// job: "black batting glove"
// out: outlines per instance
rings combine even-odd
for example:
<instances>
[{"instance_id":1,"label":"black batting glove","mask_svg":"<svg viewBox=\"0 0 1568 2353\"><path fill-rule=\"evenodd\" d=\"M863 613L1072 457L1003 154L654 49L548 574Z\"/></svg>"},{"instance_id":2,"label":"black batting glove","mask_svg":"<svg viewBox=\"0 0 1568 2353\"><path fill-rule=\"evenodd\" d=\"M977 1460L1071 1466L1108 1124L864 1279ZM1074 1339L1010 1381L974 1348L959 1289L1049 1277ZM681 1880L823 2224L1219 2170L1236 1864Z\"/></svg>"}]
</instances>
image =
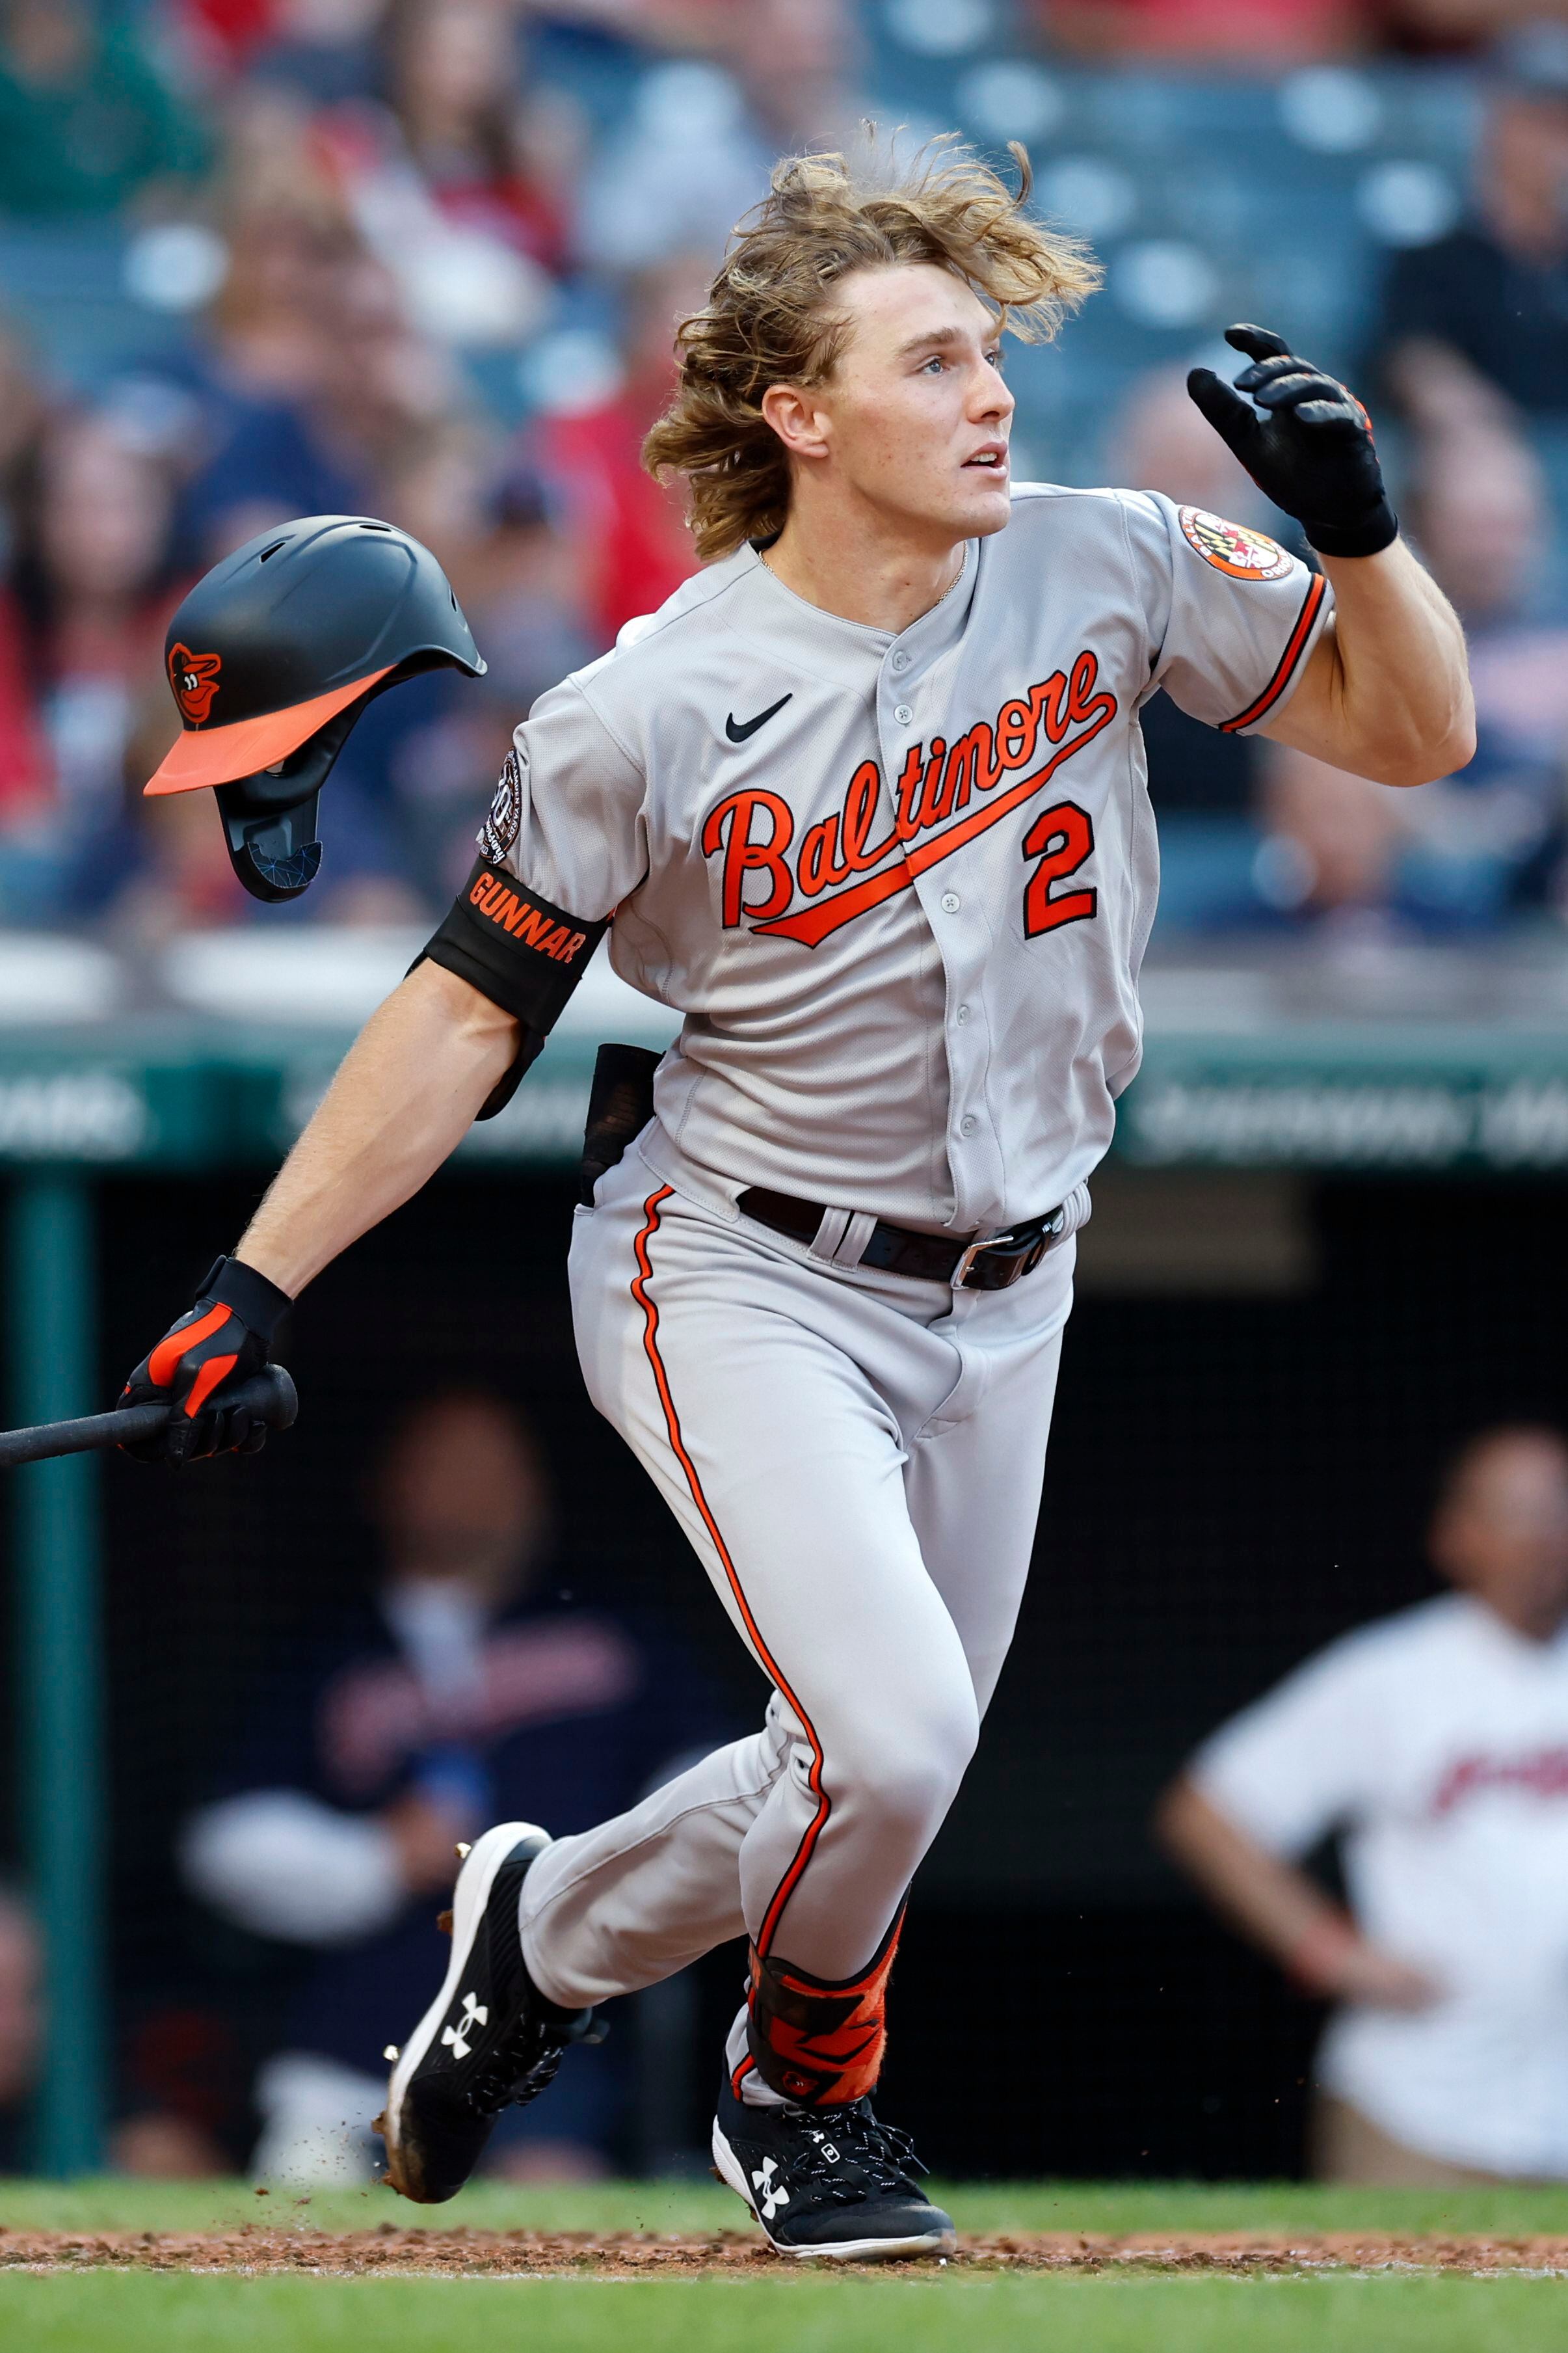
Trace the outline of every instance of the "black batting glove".
<instances>
[{"instance_id":1,"label":"black batting glove","mask_svg":"<svg viewBox=\"0 0 1568 2353\"><path fill-rule=\"evenodd\" d=\"M1186 385L1193 400L1269 500L1301 523L1310 545L1329 557L1358 557L1379 553L1397 537L1397 521L1388 502L1367 412L1349 388L1291 353L1279 334L1241 323L1226 330L1226 340L1253 362L1235 378L1235 391L1206 367L1190 371Z\"/></svg>"},{"instance_id":2,"label":"black batting glove","mask_svg":"<svg viewBox=\"0 0 1568 2353\"><path fill-rule=\"evenodd\" d=\"M154 1438L131 1444L121 1450L139 1461L179 1465L224 1451L258 1452L265 1443L268 1427L243 1409L226 1408L226 1402L269 1361L273 1330L292 1303L286 1293L240 1260L219 1258L201 1286L195 1304L132 1373L118 1402L123 1407L162 1402L171 1407L167 1428Z\"/></svg>"}]
</instances>

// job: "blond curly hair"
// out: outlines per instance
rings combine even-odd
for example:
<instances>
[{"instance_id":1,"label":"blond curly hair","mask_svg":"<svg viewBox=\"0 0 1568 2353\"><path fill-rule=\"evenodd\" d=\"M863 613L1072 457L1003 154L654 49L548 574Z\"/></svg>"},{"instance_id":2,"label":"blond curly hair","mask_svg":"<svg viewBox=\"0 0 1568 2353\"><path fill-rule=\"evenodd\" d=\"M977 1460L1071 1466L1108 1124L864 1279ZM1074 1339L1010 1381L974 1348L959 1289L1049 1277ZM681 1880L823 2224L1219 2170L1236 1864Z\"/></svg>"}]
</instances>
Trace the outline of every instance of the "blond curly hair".
<instances>
[{"instance_id":1,"label":"blond curly hair","mask_svg":"<svg viewBox=\"0 0 1568 2353\"><path fill-rule=\"evenodd\" d=\"M833 288L857 269L925 261L949 269L994 309L1001 326L1028 342L1050 340L1067 314L1100 284L1100 269L1082 243L1046 227L1025 211L1033 179L1026 150L1011 142L1019 180L1015 190L955 136L934 141L902 166L872 145L863 162L834 153L783 159L773 174L771 192L737 228L704 309L681 322L677 330L678 384L671 405L645 438L642 462L657 477L681 476L689 487L691 528L700 559L711 561L783 529L791 483L786 452L762 414L763 395L774 384L818 385L831 375L850 323L833 305Z\"/></svg>"}]
</instances>

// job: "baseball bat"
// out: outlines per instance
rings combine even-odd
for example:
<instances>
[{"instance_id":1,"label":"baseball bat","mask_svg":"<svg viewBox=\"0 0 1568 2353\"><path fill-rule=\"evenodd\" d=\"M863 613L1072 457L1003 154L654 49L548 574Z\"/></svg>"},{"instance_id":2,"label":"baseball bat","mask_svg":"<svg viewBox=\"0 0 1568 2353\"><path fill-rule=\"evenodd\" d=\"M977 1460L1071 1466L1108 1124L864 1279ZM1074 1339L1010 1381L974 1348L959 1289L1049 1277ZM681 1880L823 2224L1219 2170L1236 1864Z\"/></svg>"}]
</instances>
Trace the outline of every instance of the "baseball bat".
<instances>
[{"instance_id":1,"label":"baseball bat","mask_svg":"<svg viewBox=\"0 0 1568 2353\"><path fill-rule=\"evenodd\" d=\"M138 1441L159 1435L167 1422L170 1408L153 1402L90 1416L43 1424L0 1433L0 1468ZM295 1386L284 1366L268 1365L225 1402L225 1410L241 1406L275 1430L288 1429L297 1418L298 1402Z\"/></svg>"}]
</instances>

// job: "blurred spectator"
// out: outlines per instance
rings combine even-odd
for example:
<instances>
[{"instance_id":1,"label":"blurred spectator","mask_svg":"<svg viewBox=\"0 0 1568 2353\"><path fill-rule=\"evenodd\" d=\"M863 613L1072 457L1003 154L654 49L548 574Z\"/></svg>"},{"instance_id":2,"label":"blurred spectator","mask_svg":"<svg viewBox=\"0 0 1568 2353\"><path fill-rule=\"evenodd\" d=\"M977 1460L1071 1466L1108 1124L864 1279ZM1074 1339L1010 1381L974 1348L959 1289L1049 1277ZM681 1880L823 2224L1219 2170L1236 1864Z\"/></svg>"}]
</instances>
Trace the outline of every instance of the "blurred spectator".
<instances>
[{"instance_id":1,"label":"blurred spectator","mask_svg":"<svg viewBox=\"0 0 1568 2353\"><path fill-rule=\"evenodd\" d=\"M1165 1796L1158 1821L1165 1843L1212 1899L1309 1989L1339 2003L1318 2056L1313 2166L1323 2179L1434 2185L1479 2179L1568 2177L1568 1444L1552 1430L1494 1429L1464 1448L1446 1476L1429 1535L1431 1561L1455 1591L1344 1637L1219 1731ZM1343 1832L1348 1913L1297 1864L1331 1830Z\"/></svg>"},{"instance_id":2,"label":"blurred spectator","mask_svg":"<svg viewBox=\"0 0 1568 2353\"><path fill-rule=\"evenodd\" d=\"M1132 57L1192 63L1213 62L1271 71L1364 47L1370 10L1354 0L1034 0L1041 32L1051 46L1086 56L1109 58Z\"/></svg>"},{"instance_id":3,"label":"blurred spectator","mask_svg":"<svg viewBox=\"0 0 1568 2353\"><path fill-rule=\"evenodd\" d=\"M1180 504L1191 504L1264 530L1279 518L1226 444L1197 409L1186 389L1187 364L1153 369L1136 381L1111 431L1111 478L1134 489L1159 491ZM1246 364L1243 356L1217 340L1215 349L1194 355L1191 364L1208 364L1229 380Z\"/></svg>"},{"instance_id":4,"label":"blurred spectator","mask_svg":"<svg viewBox=\"0 0 1568 2353\"><path fill-rule=\"evenodd\" d=\"M364 243L396 281L413 325L444 344L509 351L537 329L552 304L550 270L563 264L564 211L554 189L577 161L571 108L525 97L521 84L521 55L512 12L496 0L398 0L388 16L384 69L395 111L365 103L321 112L313 124L319 152L335 176Z\"/></svg>"},{"instance_id":5,"label":"blurred spectator","mask_svg":"<svg viewBox=\"0 0 1568 2353\"><path fill-rule=\"evenodd\" d=\"M1405 519L1422 554L1467 625L1479 723L1477 755L1460 776L1400 794L1332 769L1283 745L1267 745L1263 806L1282 873L1306 903L1318 910L1385 905L1415 922L1462 928L1492 923L1511 908L1557 897L1564 822L1568 816L1568 628L1531 620L1529 601L1549 547L1551 513L1541 466L1518 435L1489 426L1429 436L1417 453L1405 501Z\"/></svg>"},{"instance_id":6,"label":"blurred spectator","mask_svg":"<svg viewBox=\"0 0 1568 2353\"><path fill-rule=\"evenodd\" d=\"M174 0L172 14L183 44L209 69L240 67L250 59L269 31L277 8L277 0Z\"/></svg>"},{"instance_id":7,"label":"blurred spectator","mask_svg":"<svg viewBox=\"0 0 1568 2353\"><path fill-rule=\"evenodd\" d=\"M1416 545L1467 626L1478 723L1477 754L1462 775L1412 797L1412 839L1402 864L1402 896L1414 907L1472 921L1550 898L1562 910L1562 854L1568 811L1568 625L1532 617L1531 597L1549 559L1553 518L1542 469L1527 444L1510 432L1429 438L1413 471L1407 499L1407 518Z\"/></svg>"},{"instance_id":8,"label":"blurred spectator","mask_svg":"<svg viewBox=\"0 0 1568 2353\"><path fill-rule=\"evenodd\" d=\"M626 620L653 611L698 567L679 494L651 479L641 464L641 442L674 388L674 335L679 319L705 303L712 272L700 258L680 257L637 276L629 290L624 351L625 377L609 397L580 408L568 400L539 423L536 446L542 470L562 491L583 567L584 609L602 647L607 647Z\"/></svg>"},{"instance_id":9,"label":"blurred spectator","mask_svg":"<svg viewBox=\"0 0 1568 2353\"><path fill-rule=\"evenodd\" d=\"M205 453L181 493L178 543L194 572L259 531L300 513L365 512L400 521L395 487L435 441L459 429L460 387L442 352L412 329L394 276L365 250L295 118L286 111L302 175L291 193L271 181L237 193L234 268L215 308L209 366L193 383L205 423ZM331 848L320 891L294 920L412 924L442 895L440 879L423 866L424 837L405 825L392 772L403 745L462 702L447 675L434 672L370 703L331 772ZM197 811L176 813L176 801L157 804L164 882L188 902L191 887L210 879L231 914L254 912L236 896L205 796ZM136 924L143 935L159 921L155 892L139 892ZM471 779L471 802L481 807L496 770L488 759Z\"/></svg>"},{"instance_id":10,"label":"blurred spectator","mask_svg":"<svg viewBox=\"0 0 1568 2353\"><path fill-rule=\"evenodd\" d=\"M263 84L240 94L226 110L225 156L215 191L216 214L227 248L226 271L213 301L199 351L206 384L237 401L300 398L309 394L317 379L322 319L331 313L335 274L359 253L360 244L338 184L315 140L310 115L297 100Z\"/></svg>"},{"instance_id":11,"label":"blurred spectator","mask_svg":"<svg viewBox=\"0 0 1568 2353\"><path fill-rule=\"evenodd\" d=\"M1487 52L1513 27L1535 28L1541 24L1552 0L1383 0L1367 13L1382 37L1379 44L1399 52L1425 56L1458 57Z\"/></svg>"},{"instance_id":12,"label":"blurred spectator","mask_svg":"<svg viewBox=\"0 0 1568 2353\"><path fill-rule=\"evenodd\" d=\"M247 91L229 107L224 166L215 191L215 211L226 248L226 268L195 340L163 362L175 416L172 451L181 485L174 539L181 563L193 575L267 523L304 513L353 510L364 484L354 455L325 444L313 407L331 370L333 328L342 288L363 260L363 248L337 183L315 143L309 115L289 96L263 89Z\"/></svg>"},{"instance_id":13,"label":"blurred spectator","mask_svg":"<svg viewBox=\"0 0 1568 2353\"><path fill-rule=\"evenodd\" d=\"M1380 304L1379 358L1383 381L1402 407L1426 424L1460 422L1469 370L1535 417L1568 415L1568 26L1542 28L1553 37L1515 49L1512 69L1492 92L1477 156L1472 219L1435 242L1398 250L1390 265Z\"/></svg>"},{"instance_id":14,"label":"blurred spectator","mask_svg":"<svg viewBox=\"0 0 1568 2353\"><path fill-rule=\"evenodd\" d=\"M125 752L134 700L148 673L161 669L163 627L172 594L166 562L170 509L169 482L162 466L125 440L107 417L89 415L59 418L44 438L32 513L24 518L16 573L30 638L29 671L38 683L58 800L69 831L83 839L112 830L119 819L125 785Z\"/></svg>"},{"instance_id":15,"label":"blurred spectator","mask_svg":"<svg viewBox=\"0 0 1568 2353\"><path fill-rule=\"evenodd\" d=\"M20 334L0 321L0 550L9 559L15 533L14 514L19 475L37 442L47 412L47 397L35 374L34 358Z\"/></svg>"},{"instance_id":16,"label":"blurred spectator","mask_svg":"<svg viewBox=\"0 0 1568 2353\"><path fill-rule=\"evenodd\" d=\"M330 860L311 904L290 920L414 924L441 905L471 863L471 840L517 720L530 701L595 651L574 619L574 578L534 484L522 494L528 515L507 510L500 436L474 415L468 392L437 343L412 327L395 275L369 253L346 207L344 150L323 146L294 101L264 93L237 109L225 211L232 264L212 310L205 363L184 380L200 419L196 463L181 493L178 543L194 571L269 524L303 512L363 512L389 516L431 544L447 569L495 673L484 694L440 672L410 682L368 706L332 771ZM210 810L159 804L159 868L135 894L133 933L147 939L158 931L160 889L188 907L192 888L207 878L237 914ZM509 696L504 738L497 734L498 695Z\"/></svg>"},{"instance_id":17,"label":"blurred spectator","mask_svg":"<svg viewBox=\"0 0 1568 2353\"><path fill-rule=\"evenodd\" d=\"M514 13L495 0L395 0L386 26L392 99L411 158L444 214L496 236L558 274L565 260L566 212L554 174L576 157L551 153L561 118L528 97L521 86L520 46Z\"/></svg>"},{"instance_id":18,"label":"blurred spectator","mask_svg":"<svg viewBox=\"0 0 1568 2353\"><path fill-rule=\"evenodd\" d=\"M30 1913L18 1897L0 1887L0 2174L20 2174L28 2170L26 2148L27 2105L41 2052L44 2017L42 1955L37 1931Z\"/></svg>"},{"instance_id":19,"label":"blurred spectator","mask_svg":"<svg viewBox=\"0 0 1568 2353\"><path fill-rule=\"evenodd\" d=\"M438 904L457 891L473 863L475 830L511 744L513 728L541 693L591 659L600 644L581 617L584 545L557 525L553 499L539 475L516 459L501 463L489 438L470 428L449 428L432 437L388 482L385 512L438 554L489 666L478 684L437 674L416 683L419 701L401 703L405 689L370 708L372 752L382 744L374 723L384 710L400 731L384 747L385 783L410 845L411 866Z\"/></svg>"},{"instance_id":20,"label":"blurred spectator","mask_svg":"<svg viewBox=\"0 0 1568 2353\"><path fill-rule=\"evenodd\" d=\"M226 248L226 267L193 350L165 364L191 409L178 446L184 480L179 518L179 548L195 570L270 522L303 513L373 510L379 475L435 424L465 404L468 396L445 353L412 322L398 275L371 251L352 207L352 174L320 123L295 98L264 87L247 90L230 107L225 166L216 190L216 213Z\"/></svg>"},{"instance_id":21,"label":"blurred spectator","mask_svg":"<svg viewBox=\"0 0 1568 2353\"><path fill-rule=\"evenodd\" d=\"M437 353L411 331L391 276L369 256L345 249L310 276L305 327L290 363L298 371L293 394L281 401L235 402L228 410L229 429L185 490L183 531L203 568L258 531L302 512L377 512L378 479L453 404L455 386Z\"/></svg>"},{"instance_id":22,"label":"blurred spectator","mask_svg":"<svg viewBox=\"0 0 1568 2353\"><path fill-rule=\"evenodd\" d=\"M64 413L47 429L18 501L13 575L15 602L0 610L0 711L12 710L16 788L0 806L0 889L24 915L100 909L111 898L136 856L128 757L142 701L162 672L163 629L174 592L168 567L171 487L163 464L125 437L107 412ZM37 721L29 724L18 697L5 695L6 672L29 682Z\"/></svg>"},{"instance_id":23,"label":"blurred spectator","mask_svg":"<svg viewBox=\"0 0 1568 2353\"><path fill-rule=\"evenodd\" d=\"M611 1611L577 1605L560 1579L548 1478L533 1440L506 1407L488 1396L458 1393L417 1406L394 1433L380 1460L370 1501L386 1563L375 1597L350 1624L289 1661L261 1692L249 1746L234 1758L229 1794L192 1820L181 1846L191 1886L234 1924L320 1953L298 1990L284 2045L263 2068L257 2093L264 2122L254 2169L281 2178L365 2179L371 2165L369 2126L384 2092L384 2046L416 2011L442 1948L433 1923L455 1876L454 1844L498 1819L537 1820L556 1832L576 1830L628 1803L710 1736L713 1721L685 1665ZM623 2088L624 2041L586 2053L546 2108L509 2115L493 2143L492 2167L515 2178L595 2174L612 2161Z\"/></svg>"},{"instance_id":24,"label":"blurred spectator","mask_svg":"<svg viewBox=\"0 0 1568 2353\"><path fill-rule=\"evenodd\" d=\"M110 214L151 183L170 175L191 176L207 162L207 145L196 116L164 84L126 28L87 0L5 0L0 17L0 213L37 219Z\"/></svg>"},{"instance_id":25,"label":"blurred spectator","mask_svg":"<svg viewBox=\"0 0 1568 2353\"><path fill-rule=\"evenodd\" d=\"M334 103L363 94L374 86L377 70L375 37L387 0L185 0L185 6L208 27L229 65L242 65L270 82L295 88L318 104Z\"/></svg>"},{"instance_id":26,"label":"blurred spectator","mask_svg":"<svg viewBox=\"0 0 1568 2353\"><path fill-rule=\"evenodd\" d=\"M637 269L680 253L697 252L715 264L734 224L764 194L776 156L815 144L844 145L854 137L854 111L844 86L851 60L851 20L844 0L750 0L716 19L722 43L717 60L672 62L650 72L638 87L630 123L595 154L583 188L578 236L589 261L615 269Z\"/></svg>"}]
</instances>

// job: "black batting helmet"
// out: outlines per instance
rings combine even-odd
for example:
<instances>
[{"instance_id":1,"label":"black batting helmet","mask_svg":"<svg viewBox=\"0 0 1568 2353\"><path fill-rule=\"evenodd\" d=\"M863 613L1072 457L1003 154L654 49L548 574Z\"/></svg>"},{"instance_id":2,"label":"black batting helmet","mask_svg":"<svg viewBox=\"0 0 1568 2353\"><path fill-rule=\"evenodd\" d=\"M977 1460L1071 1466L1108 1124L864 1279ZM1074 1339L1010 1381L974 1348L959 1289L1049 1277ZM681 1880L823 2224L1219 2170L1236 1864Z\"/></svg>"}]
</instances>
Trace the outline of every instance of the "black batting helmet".
<instances>
[{"instance_id":1,"label":"black batting helmet","mask_svg":"<svg viewBox=\"0 0 1568 2353\"><path fill-rule=\"evenodd\" d=\"M298 896L319 871L321 846L315 837L319 790L366 702L401 680L445 665L478 678L486 670L445 573L427 550L404 532L372 518L318 515L260 533L210 570L184 600L169 625L165 670L182 720L182 733L145 789L151 797L215 786L237 875L254 896L272 901Z\"/></svg>"}]
</instances>

